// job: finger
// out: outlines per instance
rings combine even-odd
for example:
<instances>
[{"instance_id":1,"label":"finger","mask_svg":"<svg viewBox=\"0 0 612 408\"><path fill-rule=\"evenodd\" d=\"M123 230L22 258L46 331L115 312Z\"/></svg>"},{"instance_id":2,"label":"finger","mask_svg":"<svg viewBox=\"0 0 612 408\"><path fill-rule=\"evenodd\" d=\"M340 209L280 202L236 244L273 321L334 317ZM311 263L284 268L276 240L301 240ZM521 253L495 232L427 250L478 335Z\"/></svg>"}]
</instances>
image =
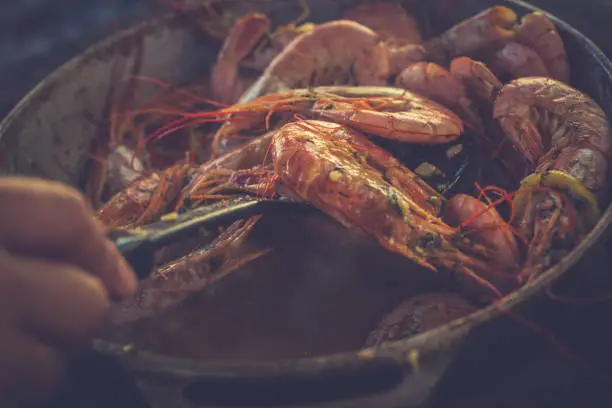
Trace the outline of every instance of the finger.
<instances>
[{"instance_id":1,"label":"finger","mask_svg":"<svg viewBox=\"0 0 612 408\"><path fill-rule=\"evenodd\" d=\"M125 297L133 295L136 289L136 277L115 247L106 237L93 218L93 210L80 193L70 187L57 183L34 179L21 178L0 179L0 237L7 248L13 251L25 252L31 255L60 258L75 264L99 277L113 297Z\"/></svg>"},{"instance_id":2,"label":"finger","mask_svg":"<svg viewBox=\"0 0 612 408\"><path fill-rule=\"evenodd\" d=\"M100 279L73 265L44 261L18 258L6 253L0 257L0 309L22 327L35 333L49 342L64 346L66 348L83 346L87 344L104 324L107 318L110 306L108 295Z\"/></svg>"},{"instance_id":3,"label":"finger","mask_svg":"<svg viewBox=\"0 0 612 408\"><path fill-rule=\"evenodd\" d=\"M0 338L0 389L0 406L4 407L9 406L16 407L29 406L50 396L65 373L65 366L63 358L59 351L16 329L3 330Z\"/></svg>"}]
</instances>

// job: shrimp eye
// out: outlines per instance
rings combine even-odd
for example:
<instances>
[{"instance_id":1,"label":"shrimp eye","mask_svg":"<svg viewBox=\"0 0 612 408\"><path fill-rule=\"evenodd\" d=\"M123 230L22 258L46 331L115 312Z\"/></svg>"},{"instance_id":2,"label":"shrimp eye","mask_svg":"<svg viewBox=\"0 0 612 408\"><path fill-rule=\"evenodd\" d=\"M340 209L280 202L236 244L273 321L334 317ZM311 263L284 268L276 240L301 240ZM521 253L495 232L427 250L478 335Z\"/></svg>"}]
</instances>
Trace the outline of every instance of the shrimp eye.
<instances>
[{"instance_id":1,"label":"shrimp eye","mask_svg":"<svg viewBox=\"0 0 612 408\"><path fill-rule=\"evenodd\" d=\"M426 232L420 239L419 246L423 248L430 248L438 246L441 242L441 241L440 237L436 234L430 232Z\"/></svg>"},{"instance_id":2,"label":"shrimp eye","mask_svg":"<svg viewBox=\"0 0 612 408\"><path fill-rule=\"evenodd\" d=\"M216 271L222 266L222 260L217 257L213 257L208 260L208 266L210 271L214 273Z\"/></svg>"},{"instance_id":3,"label":"shrimp eye","mask_svg":"<svg viewBox=\"0 0 612 408\"><path fill-rule=\"evenodd\" d=\"M325 110L329 110L334 109L334 104L330 104L332 103L326 105L322 108Z\"/></svg>"}]
</instances>

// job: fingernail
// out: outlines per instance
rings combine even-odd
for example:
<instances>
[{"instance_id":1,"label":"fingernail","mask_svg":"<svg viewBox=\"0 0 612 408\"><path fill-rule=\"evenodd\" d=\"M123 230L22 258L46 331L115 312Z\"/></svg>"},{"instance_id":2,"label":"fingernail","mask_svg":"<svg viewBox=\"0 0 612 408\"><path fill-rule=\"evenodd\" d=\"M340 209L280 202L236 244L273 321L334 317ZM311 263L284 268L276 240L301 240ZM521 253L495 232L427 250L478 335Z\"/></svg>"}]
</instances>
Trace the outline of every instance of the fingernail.
<instances>
[{"instance_id":1,"label":"fingernail","mask_svg":"<svg viewBox=\"0 0 612 408\"><path fill-rule=\"evenodd\" d=\"M138 284L135 273L125 260L121 259L119 266L119 288L120 296L125 297L129 297L133 296L137 289Z\"/></svg>"}]
</instances>

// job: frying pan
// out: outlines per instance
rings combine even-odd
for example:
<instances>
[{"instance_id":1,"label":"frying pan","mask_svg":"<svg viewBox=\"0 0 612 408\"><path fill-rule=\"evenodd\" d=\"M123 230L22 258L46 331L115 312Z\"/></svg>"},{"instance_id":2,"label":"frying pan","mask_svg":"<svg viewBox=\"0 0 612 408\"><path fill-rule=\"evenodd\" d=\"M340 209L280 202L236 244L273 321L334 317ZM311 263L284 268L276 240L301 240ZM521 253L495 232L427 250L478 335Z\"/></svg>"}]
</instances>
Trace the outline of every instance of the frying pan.
<instances>
[{"instance_id":1,"label":"frying pan","mask_svg":"<svg viewBox=\"0 0 612 408\"><path fill-rule=\"evenodd\" d=\"M278 256L262 260L201 295L207 308L179 312L188 315L193 329L202 325L205 333L170 333L169 324L180 318L162 314L135 324L116 327L93 345L98 352L115 358L136 379L152 407L413 407L434 404L442 395L457 399L492 380L530 358L542 344L541 336L507 316L508 312L553 325L572 320L543 294L552 283L582 295L610 286L609 278L600 267L603 242L612 221L612 207L608 207L596 227L569 255L530 284L498 303L459 320L407 340L390 343L375 349L360 350L359 335L365 335L387 311L412 293L439 288L441 278L422 272L413 280L400 277L410 266L389 253L379 252L361 238L321 219L271 218L256 239L279 244ZM122 32L90 48L46 78L17 105L0 125L0 164L5 174L23 174L53 179L80 186L87 153L94 139L105 135L104 121L111 92L111 73L119 61L125 64L125 75L136 73L173 83L191 82L205 76L219 48L219 42L204 35L183 15L170 14ZM569 25L551 16L566 43L575 86L592 96L612 118L612 64L594 44ZM433 0L426 2L404 2L416 11L425 30L433 34L496 3L513 8L520 16L536 9L520 1L458 0ZM236 16L254 10L266 13L276 24L287 24L301 12L299 3L291 1L218 1L224 10ZM310 21L321 22L338 18L344 10L358 2L346 0L310 0ZM399 272L384 285L379 282L382 270ZM174 336L175 345L152 343ZM317 223L323 226L314 233L308 228ZM190 339L201 347L187 347ZM280 333L292 332L283 339ZM145 90L140 97L150 96Z\"/></svg>"}]
</instances>

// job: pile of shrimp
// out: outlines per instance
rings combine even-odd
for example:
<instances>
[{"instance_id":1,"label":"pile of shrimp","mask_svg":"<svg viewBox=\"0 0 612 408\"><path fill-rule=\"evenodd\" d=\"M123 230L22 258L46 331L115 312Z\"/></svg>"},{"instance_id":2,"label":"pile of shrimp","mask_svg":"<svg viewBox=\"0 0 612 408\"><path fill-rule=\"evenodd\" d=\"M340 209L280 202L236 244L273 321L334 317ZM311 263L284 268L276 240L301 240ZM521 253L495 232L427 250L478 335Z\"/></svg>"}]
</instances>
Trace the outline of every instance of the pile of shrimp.
<instances>
[{"instance_id":1,"label":"pile of shrimp","mask_svg":"<svg viewBox=\"0 0 612 408\"><path fill-rule=\"evenodd\" d=\"M598 221L611 148L609 123L603 111L591 98L573 87L563 40L546 14L536 12L520 17L507 7L493 6L431 38L423 37L416 18L395 1L360 5L345 12L341 19L316 25L302 21L273 29L265 14L247 14L223 29L209 22L199 25L213 36L221 32L224 39L205 88L173 90L162 104L114 115L114 132L102 155L105 177L96 177L91 199L102 201L97 218L108 228L138 228L170 214L246 194L306 201L346 227L362 230L390 251L403 255L426 269L453 271L460 282L456 293L431 293L407 300L381 322L365 343L366 347L405 338L464 315L511 292L535 278L574 248ZM136 300L117 309L116 322L135 320L181 302L186 296L240 269L244 265L267 254L268 249L245 253L241 247L261 216L232 223L212 240L184 243L160 253L154 276L143 283ZM410 143L431 150L466 138L474 141L489 160L471 192L448 196L428 185L428 176L400 160L400 144ZM505 188L489 185L494 166L501 172ZM159 163L160 142L165 151L178 151L170 162ZM198 133L186 147L179 135ZM133 144L121 143L129 133ZM152 131L149 123L161 124ZM103 189L110 198L100 198Z\"/></svg>"}]
</instances>

